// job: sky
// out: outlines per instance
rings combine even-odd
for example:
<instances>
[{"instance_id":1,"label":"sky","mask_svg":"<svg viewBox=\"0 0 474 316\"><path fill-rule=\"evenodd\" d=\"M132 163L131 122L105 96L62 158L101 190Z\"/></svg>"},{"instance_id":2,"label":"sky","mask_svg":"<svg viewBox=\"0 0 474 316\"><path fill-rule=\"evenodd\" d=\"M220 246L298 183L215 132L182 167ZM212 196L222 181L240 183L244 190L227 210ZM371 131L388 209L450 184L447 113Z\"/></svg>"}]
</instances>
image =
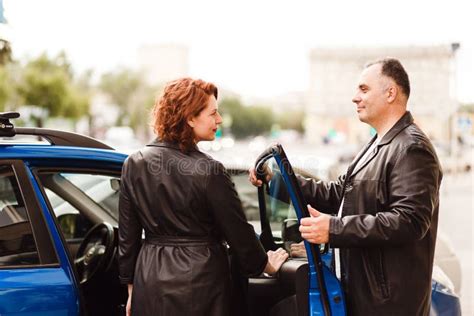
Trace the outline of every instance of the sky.
<instances>
[{"instance_id":1,"label":"sky","mask_svg":"<svg viewBox=\"0 0 474 316\"><path fill-rule=\"evenodd\" d=\"M460 41L461 47L457 54L458 75L457 82L459 99L463 102L474 102L474 21L468 0L432 1L400 0L391 2L366 0L348 1L290 1L242 0L236 1L214 0L130 1L112 0L4 0L5 15L9 24L9 34L15 58L20 59L36 56L44 51L53 55L62 50L66 51L76 71L93 69L97 77L102 73L120 66L134 67L137 63L137 50L141 45L174 43L188 46L190 50L190 75L214 82L219 86L249 97L269 97L281 95L291 91L303 91L307 89L309 80L309 53L312 48L322 47L382 46L447 44Z\"/></svg>"}]
</instances>

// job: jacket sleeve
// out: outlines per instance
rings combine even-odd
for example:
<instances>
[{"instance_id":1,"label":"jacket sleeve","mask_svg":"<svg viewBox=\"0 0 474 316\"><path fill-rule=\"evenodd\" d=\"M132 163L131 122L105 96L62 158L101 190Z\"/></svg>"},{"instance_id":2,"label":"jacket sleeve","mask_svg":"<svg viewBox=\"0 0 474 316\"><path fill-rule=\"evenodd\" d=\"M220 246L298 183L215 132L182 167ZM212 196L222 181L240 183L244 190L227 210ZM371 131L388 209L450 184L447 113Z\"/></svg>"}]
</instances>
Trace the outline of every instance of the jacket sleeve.
<instances>
[{"instance_id":1,"label":"jacket sleeve","mask_svg":"<svg viewBox=\"0 0 474 316\"><path fill-rule=\"evenodd\" d=\"M439 193L439 186L442 176L438 161L434 153L422 145L414 144L407 147L399 153L391 172L387 180L387 185L389 197L389 204L388 209L373 215L366 214L345 216L341 218L333 217L330 221L330 232L329 241L333 247L360 247L390 245L398 245L422 239L430 228L434 208L438 205Z\"/></svg>"},{"instance_id":2,"label":"jacket sleeve","mask_svg":"<svg viewBox=\"0 0 474 316\"><path fill-rule=\"evenodd\" d=\"M118 243L119 259L119 276L121 284L129 284L133 283L134 272L136 261L141 245L142 226L141 225L138 218L135 205L131 196L130 186L132 185L130 175L131 170L129 168L129 159L127 159L124 164L122 171L119 204L119 229L118 233L119 239Z\"/></svg>"},{"instance_id":3,"label":"jacket sleeve","mask_svg":"<svg viewBox=\"0 0 474 316\"><path fill-rule=\"evenodd\" d=\"M297 181L302 191L302 193L307 203L324 213L331 214L337 214L340 202L342 198L342 191L345 175L341 175L336 181L324 182L320 180L319 181L309 178L305 178L297 174Z\"/></svg>"},{"instance_id":4,"label":"jacket sleeve","mask_svg":"<svg viewBox=\"0 0 474 316\"><path fill-rule=\"evenodd\" d=\"M229 175L222 164L216 162L207 178L207 184L205 192L209 206L218 227L235 255L243 273L249 276L258 275L262 273L268 261L267 255L259 241L252 225L248 223L243 210L241 202L236 191L233 183Z\"/></svg>"}]
</instances>

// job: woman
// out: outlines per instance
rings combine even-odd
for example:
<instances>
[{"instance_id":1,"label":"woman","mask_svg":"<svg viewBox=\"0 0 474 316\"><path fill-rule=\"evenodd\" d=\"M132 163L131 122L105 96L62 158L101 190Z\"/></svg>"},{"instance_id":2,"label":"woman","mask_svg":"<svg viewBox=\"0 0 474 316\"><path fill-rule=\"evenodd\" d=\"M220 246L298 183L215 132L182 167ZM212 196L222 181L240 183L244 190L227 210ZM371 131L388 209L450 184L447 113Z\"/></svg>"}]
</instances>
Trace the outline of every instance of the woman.
<instances>
[{"instance_id":1,"label":"woman","mask_svg":"<svg viewBox=\"0 0 474 316\"><path fill-rule=\"evenodd\" d=\"M169 83L165 88L162 96L155 105L153 112L156 140L143 149L133 154L125 161L122 173L119 221L119 262L121 283L128 284L129 294L127 305L127 314L138 315L230 315L230 277L226 241L235 255L242 272L248 275L258 275L263 272L274 274L288 256L282 249L266 254L258 240L251 225L247 223L238 195L228 174L221 164L198 150L196 144L200 141L214 140L218 126L223 121L217 109L217 89L213 84L188 78L184 78ZM145 239L142 245L142 229L145 233Z\"/></svg>"}]
</instances>

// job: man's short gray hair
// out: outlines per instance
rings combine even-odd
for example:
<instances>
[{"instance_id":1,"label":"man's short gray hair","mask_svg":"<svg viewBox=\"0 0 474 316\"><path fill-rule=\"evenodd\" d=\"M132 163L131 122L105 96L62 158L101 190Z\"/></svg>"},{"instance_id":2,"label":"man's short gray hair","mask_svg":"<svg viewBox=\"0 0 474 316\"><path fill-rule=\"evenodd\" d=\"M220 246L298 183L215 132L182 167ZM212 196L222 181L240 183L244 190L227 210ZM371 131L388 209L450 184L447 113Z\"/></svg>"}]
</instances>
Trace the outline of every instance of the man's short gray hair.
<instances>
[{"instance_id":1,"label":"man's short gray hair","mask_svg":"<svg viewBox=\"0 0 474 316\"><path fill-rule=\"evenodd\" d=\"M381 74L390 78L394 80L396 84L400 87L402 91L406 96L408 98L410 94L410 84L408 75L401 63L398 59L392 58L383 58L385 59L380 59L373 62L368 63L365 67L366 68L376 64L381 64Z\"/></svg>"}]
</instances>

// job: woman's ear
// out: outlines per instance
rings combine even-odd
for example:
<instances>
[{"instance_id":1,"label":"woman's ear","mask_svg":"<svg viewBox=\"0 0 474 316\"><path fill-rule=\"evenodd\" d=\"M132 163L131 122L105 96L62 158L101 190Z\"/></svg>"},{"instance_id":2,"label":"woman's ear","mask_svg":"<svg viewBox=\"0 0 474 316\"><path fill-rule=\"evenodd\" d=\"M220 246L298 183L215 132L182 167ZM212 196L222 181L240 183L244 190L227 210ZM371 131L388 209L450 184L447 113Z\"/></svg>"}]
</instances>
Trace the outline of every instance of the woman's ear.
<instances>
[{"instance_id":1,"label":"woman's ear","mask_svg":"<svg viewBox=\"0 0 474 316\"><path fill-rule=\"evenodd\" d=\"M187 121L187 122L190 127L193 128L195 127L194 117L192 118Z\"/></svg>"}]
</instances>

